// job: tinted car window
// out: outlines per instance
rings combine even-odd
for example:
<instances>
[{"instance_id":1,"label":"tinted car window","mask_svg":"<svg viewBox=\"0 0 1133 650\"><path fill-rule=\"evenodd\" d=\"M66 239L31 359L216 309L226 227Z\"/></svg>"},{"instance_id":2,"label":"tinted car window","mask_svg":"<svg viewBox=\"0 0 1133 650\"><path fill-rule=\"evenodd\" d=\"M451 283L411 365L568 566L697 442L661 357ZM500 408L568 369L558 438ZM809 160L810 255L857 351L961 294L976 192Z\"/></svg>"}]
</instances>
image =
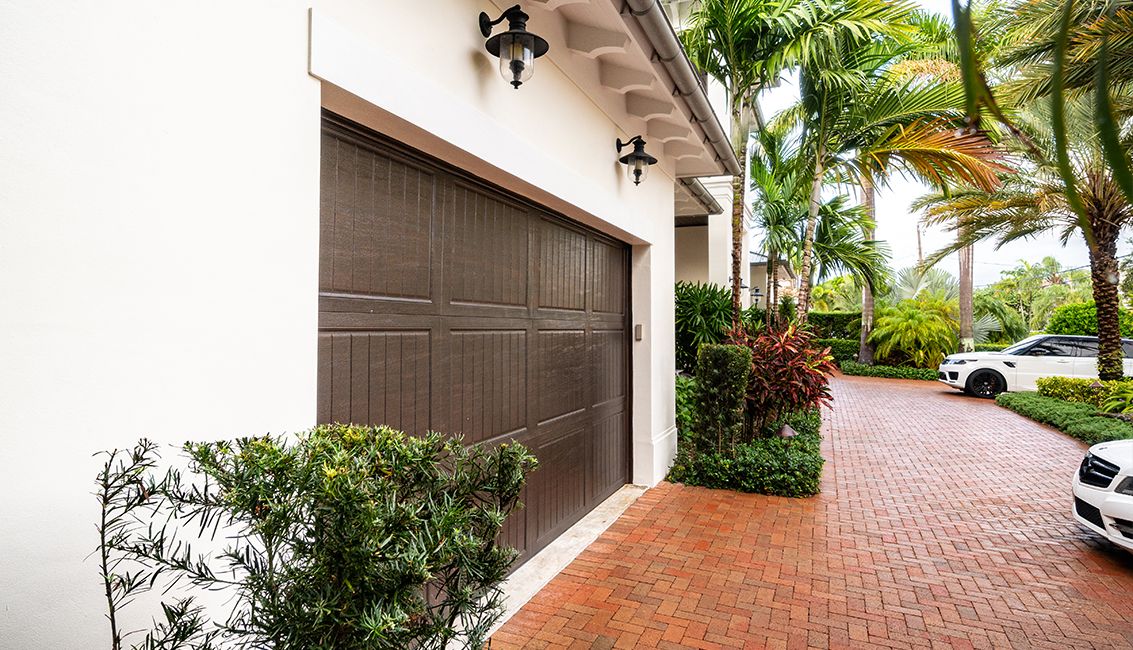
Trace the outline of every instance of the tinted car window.
<instances>
[{"instance_id":1,"label":"tinted car window","mask_svg":"<svg viewBox=\"0 0 1133 650\"><path fill-rule=\"evenodd\" d=\"M1127 358L1133 358L1133 341L1123 340L1122 345L1123 345L1124 355Z\"/></svg>"},{"instance_id":2,"label":"tinted car window","mask_svg":"<svg viewBox=\"0 0 1133 650\"><path fill-rule=\"evenodd\" d=\"M1031 347L1026 354L1029 356L1050 356L1071 357L1075 356L1075 351L1073 347L1067 344L1067 340L1054 338L1042 341Z\"/></svg>"},{"instance_id":3,"label":"tinted car window","mask_svg":"<svg viewBox=\"0 0 1133 650\"><path fill-rule=\"evenodd\" d=\"M1078 357L1097 357L1098 353L1098 345L1097 340L1093 338L1087 339L1060 339L1066 346L1073 349Z\"/></svg>"}]
</instances>

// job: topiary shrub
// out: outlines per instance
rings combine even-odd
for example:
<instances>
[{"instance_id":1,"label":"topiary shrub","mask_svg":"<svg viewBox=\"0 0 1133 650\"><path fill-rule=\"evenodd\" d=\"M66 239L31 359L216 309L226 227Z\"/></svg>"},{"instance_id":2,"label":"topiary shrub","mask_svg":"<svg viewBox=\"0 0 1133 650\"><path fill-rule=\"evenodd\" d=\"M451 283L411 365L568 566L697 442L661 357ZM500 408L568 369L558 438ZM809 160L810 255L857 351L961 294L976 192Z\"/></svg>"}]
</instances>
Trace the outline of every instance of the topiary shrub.
<instances>
[{"instance_id":1,"label":"topiary shrub","mask_svg":"<svg viewBox=\"0 0 1133 650\"><path fill-rule=\"evenodd\" d=\"M998 352L1010 347L1013 343L994 344L992 343L978 343L974 345L974 351L979 352Z\"/></svg>"},{"instance_id":2,"label":"topiary shrub","mask_svg":"<svg viewBox=\"0 0 1133 650\"><path fill-rule=\"evenodd\" d=\"M1052 334L1097 336L1097 320L1095 303L1089 302L1062 305L1054 310L1046 328L1046 332ZM1122 337L1133 337L1133 313L1123 309L1119 309L1119 326Z\"/></svg>"},{"instance_id":3,"label":"topiary shrub","mask_svg":"<svg viewBox=\"0 0 1133 650\"><path fill-rule=\"evenodd\" d=\"M697 352L700 346L708 344L718 344L724 342L727 331L732 327L732 311L731 294L726 288L711 284L677 282L675 290L676 365L678 370L694 373L697 360Z\"/></svg>"},{"instance_id":4,"label":"topiary shrub","mask_svg":"<svg viewBox=\"0 0 1133 650\"><path fill-rule=\"evenodd\" d=\"M996 398L997 404L1038 422L1052 426L1066 434L1092 444L1112 440L1133 438L1133 425L1118 419L1099 416L1097 409L1088 404L1066 401L1029 392L1003 393Z\"/></svg>"},{"instance_id":5,"label":"topiary shrub","mask_svg":"<svg viewBox=\"0 0 1133 650\"><path fill-rule=\"evenodd\" d=\"M1130 381L1100 381L1096 379L1060 377L1047 377L1036 380L1037 391L1039 395L1067 401L1088 404L1096 408L1101 408L1116 391L1130 385Z\"/></svg>"},{"instance_id":6,"label":"topiary shrub","mask_svg":"<svg viewBox=\"0 0 1133 650\"><path fill-rule=\"evenodd\" d=\"M752 360L752 354L748 348L737 345L704 345L699 349L697 367L697 380L695 384L695 411L693 415L693 445L698 453L729 453L741 439L743 433L745 397Z\"/></svg>"},{"instance_id":7,"label":"topiary shrub","mask_svg":"<svg viewBox=\"0 0 1133 650\"><path fill-rule=\"evenodd\" d=\"M859 341L861 330L861 312L812 312L807 313L807 323L810 330L819 339L851 339L855 341Z\"/></svg>"},{"instance_id":8,"label":"topiary shrub","mask_svg":"<svg viewBox=\"0 0 1133 650\"><path fill-rule=\"evenodd\" d=\"M860 344L858 339L842 339L834 338L832 339L818 339L814 341L815 345L821 347L828 347L835 362L852 361L857 358L860 348Z\"/></svg>"},{"instance_id":9,"label":"topiary shrub","mask_svg":"<svg viewBox=\"0 0 1133 650\"><path fill-rule=\"evenodd\" d=\"M742 341L751 351L752 364L747 389L747 403L749 419L747 430L747 441L764 431L767 424L781 418L789 413L816 408L830 402L829 379L836 368L828 348L816 345L812 334L793 325L780 330L769 330L753 338L742 336Z\"/></svg>"},{"instance_id":10,"label":"topiary shrub","mask_svg":"<svg viewBox=\"0 0 1133 650\"><path fill-rule=\"evenodd\" d=\"M120 610L141 593L175 584L221 593L232 611L213 621L191 596L163 602L163 614L137 647L156 648L256 647L360 650L374 648L446 648L450 642L478 649L503 610L500 585L517 552L498 543L503 522L518 506L519 493L536 462L522 445L504 443L490 449L433 433L417 438L386 427L328 425L291 438L263 437L184 445L189 471L159 470L156 446L145 440L129 452L109 452L97 482L101 508L99 558L107 595L114 650L120 648L126 635L117 624Z\"/></svg>"},{"instance_id":11,"label":"topiary shrub","mask_svg":"<svg viewBox=\"0 0 1133 650\"><path fill-rule=\"evenodd\" d=\"M909 379L933 381L938 380L938 371L931 369L897 366L873 365L862 364L851 360L839 362L839 368L844 375L902 379Z\"/></svg>"}]
</instances>

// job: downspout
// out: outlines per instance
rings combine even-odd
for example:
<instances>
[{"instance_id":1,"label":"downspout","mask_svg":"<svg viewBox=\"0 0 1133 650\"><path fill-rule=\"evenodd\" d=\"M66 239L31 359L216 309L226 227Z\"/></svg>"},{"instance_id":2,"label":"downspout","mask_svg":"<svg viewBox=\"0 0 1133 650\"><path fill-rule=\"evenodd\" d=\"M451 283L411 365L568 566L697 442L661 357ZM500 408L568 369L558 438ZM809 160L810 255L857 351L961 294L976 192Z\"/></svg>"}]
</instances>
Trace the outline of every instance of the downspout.
<instances>
[{"instance_id":1,"label":"downspout","mask_svg":"<svg viewBox=\"0 0 1133 650\"><path fill-rule=\"evenodd\" d=\"M723 128L709 102L695 69L689 60L666 14L657 0L624 0L624 4L629 13L634 16L654 49L655 56L663 65L674 83L673 94L679 94L690 108L692 120L698 124L716 153L716 158L725 168L730 176L740 175L744 172L732 148L730 138Z\"/></svg>"}]
</instances>

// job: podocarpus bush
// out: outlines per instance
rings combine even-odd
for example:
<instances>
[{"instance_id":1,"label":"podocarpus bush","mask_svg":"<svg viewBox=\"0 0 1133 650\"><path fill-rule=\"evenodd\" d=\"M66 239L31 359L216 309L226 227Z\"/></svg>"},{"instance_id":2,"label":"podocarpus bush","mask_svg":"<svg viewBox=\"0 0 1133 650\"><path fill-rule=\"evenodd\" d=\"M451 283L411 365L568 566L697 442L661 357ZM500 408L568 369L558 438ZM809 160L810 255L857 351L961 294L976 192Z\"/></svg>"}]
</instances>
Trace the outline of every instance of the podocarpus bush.
<instances>
[{"instance_id":1,"label":"podocarpus bush","mask_svg":"<svg viewBox=\"0 0 1133 650\"><path fill-rule=\"evenodd\" d=\"M997 404L1041 423L1050 425L1071 436L1090 444L1122 439L1133 438L1133 425L1117 419L1099 416L1096 408L1088 404L1066 401L1029 392L1003 393L996 398Z\"/></svg>"},{"instance_id":2,"label":"podocarpus bush","mask_svg":"<svg viewBox=\"0 0 1133 650\"><path fill-rule=\"evenodd\" d=\"M693 377L678 375L676 379L676 422L679 438L684 439L691 436L696 410L696 397L697 383Z\"/></svg>"},{"instance_id":3,"label":"podocarpus bush","mask_svg":"<svg viewBox=\"0 0 1133 650\"><path fill-rule=\"evenodd\" d=\"M829 379L835 368L829 348L816 345L812 334L792 324L780 330L768 330L754 337L733 336L750 348L752 361L747 388L747 403L749 418L746 439L756 438L767 424L793 412L813 409L830 402Z\"/></svg>"},{"instance_id":4,"label":"podocarpus bush","mask_svg":"<svg viewBox=\"0 0 1133 650\"><path fill-rule=\"evenodd\" d=\"M211 620L191 597L165 603L164 620L148 633L142 648L268 647L278 649L444 648L452 641L474 649L482 646L489 628L502 612L499 586L517 553L497 542L504 520L518 505L519 493L536 461L521 444L502 444L491 450L432 433L417 438L386 427L320 426L292 440L274 437L244 438L229 442L186 444L189 472L157 470L156 447L145 441L131 452L110 452L99 479L102 516L100 564L110 604L109 619L114 627L120 609L142 591L174 582L228 594L232 610L223 620ZM222 552L198 551L193 546L211 548L218 530L228 545ZM124 634L116 630L114 650L120 649Z\"/></svg>"},{"instance_id":5,"label":"podocarpus bush","mask_svg":"<svg viewBox=\"0 0 1133 650\"><path fill-rule=\"evenodd\" d=\"M752 360L752 353L748 348L736 345L706 345L701 347L698 354L695 408L693 420L693 444L698 453L731 453L743 433L745 397Z\"/></svg>"},{"instance_id":6,"label":"podocarpus bush","mask_svg":"<svg viewBox=\"0 0 1133 650\"><path fill-rule=\"evenodd\" d=\"M1131 385L1131 381L1100 381L1096 379L1060 377L1047 377L1036 380L1037 391L1039 395L1067 401L1088 404L1096 408L1102 407L1116 391Z\"/></svg>"}]
</instances>

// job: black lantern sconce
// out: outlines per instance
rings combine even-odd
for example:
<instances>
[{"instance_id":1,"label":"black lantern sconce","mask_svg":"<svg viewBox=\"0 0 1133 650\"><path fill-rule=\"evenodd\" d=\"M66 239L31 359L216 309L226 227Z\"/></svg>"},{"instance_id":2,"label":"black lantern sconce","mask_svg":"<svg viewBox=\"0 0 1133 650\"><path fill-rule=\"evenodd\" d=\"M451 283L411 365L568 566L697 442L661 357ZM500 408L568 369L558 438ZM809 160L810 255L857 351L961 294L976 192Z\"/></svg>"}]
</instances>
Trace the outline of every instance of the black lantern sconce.
<instances>
[{"instance_id":1,"label":"black lantern sconce","mask_svg":"<svg viewBox=\"0 0 1133 650\"><path fill-rule=\"evenodd\" d=\"M526 30L526 24L529 17L518 4L502 12L504 13L493 22L488 14L481 12L479 16L479 26L484 37L488 39L485 45L488 52L499 59L500 74L516 89L533 75L534 59L547 53L549 45L546 40ZM508 30L494 36L491 35L492 28L504 20L508 19Z\"/></svg>"},{"instance_id":2,"label":"black lantern sconce","mask_svg":"<svg viewBox=\"0 0 1133 650\"><path fill-rule=\"evenodd\" d=\"M633 144L633 151L618 160L627 166L627 176L637 186L648 176L649 167L659 162L656 158L646 153L644 149L646 142L639 134L624 143L618 138L616 142L618 154L625 147Z\"/></svg>"}]
</instances>

